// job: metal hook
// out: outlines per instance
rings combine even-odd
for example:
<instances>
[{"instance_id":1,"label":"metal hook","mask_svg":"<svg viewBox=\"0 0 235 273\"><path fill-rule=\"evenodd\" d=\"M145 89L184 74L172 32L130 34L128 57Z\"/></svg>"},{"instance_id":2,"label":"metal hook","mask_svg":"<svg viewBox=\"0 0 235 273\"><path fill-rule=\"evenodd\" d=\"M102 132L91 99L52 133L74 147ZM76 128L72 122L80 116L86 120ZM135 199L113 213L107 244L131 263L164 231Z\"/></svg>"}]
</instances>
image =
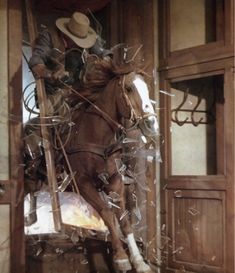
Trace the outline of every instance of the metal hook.
<instances>
[{"instance_id":1,"label":"metal hook","mask_svg":"<svg viewBox=\"0 0 235 273\"><path fill-rule=\"evenodd\" d=\"M174 121L180 126L182 126L188 121L188 117L184 118L186 119L182 121L180 121L178 117L178 113L181 109L183 105L184 105L187 100L189 91L188 87L185 93L184 91L184 95L183 100L178 107L172 110L172 114L174 111L174 115L175 119L171 119Z\"/></svg>"},{"instance_id":2,"label":"metal hook","mask_svg":"<svg viewBox=\"0 0 235 273\"><path fill-rule=\"evenodd\" d=\"M199 98L198 96L198 100L197 103L193 109L191 113L191 119L192 123L195 127L199 125L201 122L202 124L203 118L202 116L199 120L200 121L195 121L195 112L200 112L202 111L198 110L200 111L197 111L198 106L199 106L202 100L202 99L201 95Z\"/></svg>"},{"instance_id":3,"label":"metal hook","mask_svg":"<svg viewBox=\"0 0 235 273\"><path fill-rule=\"evenodd\" d=\"M177 123L180 126L184 125L186 123L190 123L194 125L194 126L198 126L200 124L207 124L212 123L215 119L212 109L214 105L215 101L215 97L214 95L213 101L211 105L208 110L200 110L198 109L200 104L201 104L203 97L202 98L202 93L201 91L198 97L197 95L197 102L193 109L185 109L181 107L185 104L185 103L187 99L189 91L187 87L186 93L185 91L184 94L183 100L178 107L172 110L172 121ZM181 121L180 119L179 121L178 114L180 112L190 113L190 121L188 117ZM196 120L195 115L195 113L200 113L206 115L206 120L204 116L202 117L198 120Z\"/></svg>"}]
</instances>

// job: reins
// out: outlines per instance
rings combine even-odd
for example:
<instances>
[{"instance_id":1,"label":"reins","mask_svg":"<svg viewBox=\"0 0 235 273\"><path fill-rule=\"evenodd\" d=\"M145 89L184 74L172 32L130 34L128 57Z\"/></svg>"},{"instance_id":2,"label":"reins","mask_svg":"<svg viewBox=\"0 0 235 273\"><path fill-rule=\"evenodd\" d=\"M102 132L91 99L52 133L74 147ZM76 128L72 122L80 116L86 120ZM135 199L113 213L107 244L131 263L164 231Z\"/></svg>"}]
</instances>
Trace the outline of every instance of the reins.
<instances>
[{"instance_id":1,"label":"reins","mask_svg":"<svg viewBox=\"0 0 235 273\"><path fill-rule=\"evenodd\" d=\"M81 94L73 88L67 84L60 80L58 81L64 85L64 86L68 88L74 93L87 102L97 110L101 115L104 119L105 120L110 124L110 123L122 131L125 132L125 127L111 118L108 114L101 109L94 103Z\"/></svg>"},{"instance_id":2,"label":"reins","mask_svg":"<svg viewBox=\"0 0 235 273\"><path fill-rule=\"evenodd\" d=\"M89 107L84 109L84 112L97 115L97 114L106 121L115 134L115 136L121 132L120 137L119 135L116 139L115 137L115 143L113 143L107 146L103 145L99 145L92 143L86 143L77 145L77 147L70 150L68 149L66 150L67 154L71 154L81 152L87 152L95 154L102 157L105 161L109 158L109 156L117 151L122 149L121 145L122 141L126 134L126 128L122 125L116 121L111 118L110 116L94 103L67 84L59 80L65 87L69 88L72 92L76 94L85 101L96 110L97 110L98 114L93 111L89 110Z\"/></svg>"}]
</instances>

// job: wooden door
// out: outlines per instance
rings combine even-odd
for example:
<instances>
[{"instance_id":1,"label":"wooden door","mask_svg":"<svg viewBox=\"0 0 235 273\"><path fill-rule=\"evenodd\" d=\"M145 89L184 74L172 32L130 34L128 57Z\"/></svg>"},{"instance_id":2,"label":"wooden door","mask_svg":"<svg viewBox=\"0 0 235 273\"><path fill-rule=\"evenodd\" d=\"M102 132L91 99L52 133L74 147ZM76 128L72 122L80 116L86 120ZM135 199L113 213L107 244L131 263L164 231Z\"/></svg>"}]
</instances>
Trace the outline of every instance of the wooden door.
<instances>
[{"instance_id":1,"label":"wooden door","mask_svg":"<svg viewBox=\"0 0 235 273\"><path fill-rule=\"evenodd\" d=\"M162 227L162 262L167 272L177 272L176 270L195 272L234 272L233 258L234 248L233 240L234 236L233 208L234 200L234 116L234 99L233 88L234 76L232 66L233 59L212 63L210 71L206 65L197 66L197 74L193 65L177 73L169 71L162 77L166 79L163 85L171 96L162 96L162 105L165 110L161 120L163 125L165 144L163 151L163 160L161 177L162 189L162 214L163 218Z\"/></svg>"},{"instance_id":2,"label":"wooden door","mask_svg":"<svg viewBox=\"0 0 235 273\"><path fill-rule=\"evenodd\" d=\"M167 95L161 92L161 125L164 143L162 150L163 162L161 172L162 204L161 208L162 218L161 243L160 247L162 255L161 260L162 272L223 272L230 273L234 272L234 150L234 73L233 24L234 20L233 13L229 12L235 1L194 1L194 6L189 7L189 2L185 1L168 0L164 2L160 1L160 38L163 42L160 47L160 89L167 91ZM206 36L200 36L204 30ZM210 12L207 10L211 4ZM181 17L177 20L179 13Z\"/></svg>"}]
</instances>

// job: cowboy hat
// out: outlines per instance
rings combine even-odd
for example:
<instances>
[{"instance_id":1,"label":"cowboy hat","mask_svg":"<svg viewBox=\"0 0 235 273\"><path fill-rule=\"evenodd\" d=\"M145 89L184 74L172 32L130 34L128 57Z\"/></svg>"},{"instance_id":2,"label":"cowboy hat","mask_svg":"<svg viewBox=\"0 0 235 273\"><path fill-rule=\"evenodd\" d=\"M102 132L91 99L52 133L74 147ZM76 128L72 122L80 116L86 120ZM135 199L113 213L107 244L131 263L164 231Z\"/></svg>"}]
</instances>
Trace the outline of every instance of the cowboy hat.
<instances>
[{"instance_id":1,"label":"cowboy hat","mask_svg":"<svg viewBox=\"0 0 235 273\"><path fill-rule=\"evenodd\" d=\"M56 20L56 24L57 28L70 38L80 47L85 48L89 48L93 46L95 44L97 36L96 32L90 27L90 21L88 17L84 14L79 12L74 12L71 18L60 18Z\"/></svg>"}]
</instances>

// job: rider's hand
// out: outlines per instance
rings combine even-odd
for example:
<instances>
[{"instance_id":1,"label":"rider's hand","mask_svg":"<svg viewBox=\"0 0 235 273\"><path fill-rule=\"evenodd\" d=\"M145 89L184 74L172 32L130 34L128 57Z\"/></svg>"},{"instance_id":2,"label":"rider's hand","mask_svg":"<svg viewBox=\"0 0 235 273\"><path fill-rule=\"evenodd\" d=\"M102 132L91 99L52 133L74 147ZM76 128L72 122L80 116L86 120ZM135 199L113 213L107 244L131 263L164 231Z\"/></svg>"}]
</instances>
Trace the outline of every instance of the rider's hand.
<instances>
[{"instance_id":1,"label":"rider's hand","mask_svg":"<svg viewBox=\"0 0 235 273\"><path fill-rule=\"evenodd\" d=\"M64 80L62 79L67 78L69 77L69 73L64 69L64 66L61 66L59 69L54 72L53 72L51 76L53 80L57 81L58 80Z\"/></svg>"},{"instance_id":2,"label":"rider's hand","mask_svg":"<svg viewBox=\"0 0 235 273\"><path fill-rule=\"evenodd\" d=\"M52 71L48 69L47 68L45 65L46 64L37 64L33 66L32 69L33 72L35 77L38 79L39 78L51 78L52 74Z\"/></svg>"},{"instance_id":3,"label":"rider's hand","mask_svg":"<svg viewBox=\"0 0 235 273\"><path fill-rule=\"evenodd\" d=\"M58 69L54 71L48 69L45 64L37 64L32 67L32 70L34 74L37 79L40 78L45 78L51 80L52 82L55 81L61 80L69 76L69 74L66 70L65 72L64 66L62 66Z\"/></svg>"}]
</instances>

